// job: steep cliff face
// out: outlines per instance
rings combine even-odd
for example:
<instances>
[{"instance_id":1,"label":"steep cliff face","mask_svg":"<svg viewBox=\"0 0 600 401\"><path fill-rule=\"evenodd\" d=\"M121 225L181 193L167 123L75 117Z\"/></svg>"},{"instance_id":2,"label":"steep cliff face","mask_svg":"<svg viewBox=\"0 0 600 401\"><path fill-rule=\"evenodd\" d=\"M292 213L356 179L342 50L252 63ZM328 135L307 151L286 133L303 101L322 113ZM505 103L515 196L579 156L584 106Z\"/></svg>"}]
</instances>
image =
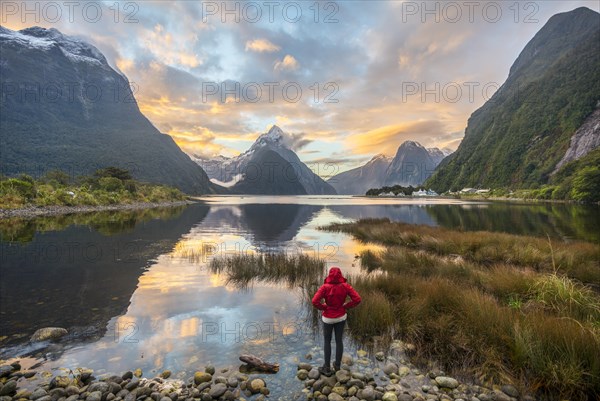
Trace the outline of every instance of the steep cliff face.
<instances>
[{"instance_id":1,"label":"steep cliff face","mask_svg":"<svg viewBox=\"0 0 600 401\"><path fill-rule=\"evenodd\" d=\"M572 137L593 112L600 97L600 14L584 7L568 12L554 15L526 46L511 68L508 79L489 101L470 116L463 141L453 156L440 165L425 185L438 191L457 190L466 187L492 187L531 188L549 183L552 174L570 147Z\"/></svg>"},{"instance_id":2,"label":"steep cliff face","mask_svg":"<svg viewBox=\"0 0 600 401\"><path fill-rule=\"evenodd\" d=\"M190 194L210 193L216 189L203 170L180 149L169 135L161 134L140 111L127 78L111 68L103 54L95 47L79 39L65 35L55 29L29 28L16 32L0 26L0 76L2 89L0 123L1 171L7 175L24 173L39 175L49 170L59 169L73 175L89 174L99 168L114 166L126 168L139 180L170 185Z\"/></svg>"},{"instance_id":3,"label":"steep cliff face","mask_svg":"<svg viewBox=\"0 0 600 401\"><path fill-rule=\"evenodd\" d=\"M421 185L434 171L441 160L437 161L440 157L433 158L431 152L418 143L413 141L406 141L399 147L395 156L387 170L383 185L388 186L398 185L407 186L411 185L416 186Z\"/></svg>"},{"instance_id":4,"label":"steep cliff face","mask_svg":"<svg viewBox=\"0 0 600 401\"><path fill-rule=\"evenodd\" d=\"M600 106L586 119L582 125L576 132L571 139L569 148L563 157L558 163L555 168L554 173L560 170L565 164L581 158L600 146Z\"/></svg>"},{"instance_id":5,"label":"steep cliff face","mask_svg":"<svg viewBox=\"0 0 600 401\"><path fill-rule=\"evenodd\" d=\"M368 162L364 165L336 175L326 181L335 188L338 194L348 195L349 194L357 194L364 195L369 189L381 186L385 178L387 169L392 161L391 157L380 154L375 156Z\"/></svg>"}]
</instances>

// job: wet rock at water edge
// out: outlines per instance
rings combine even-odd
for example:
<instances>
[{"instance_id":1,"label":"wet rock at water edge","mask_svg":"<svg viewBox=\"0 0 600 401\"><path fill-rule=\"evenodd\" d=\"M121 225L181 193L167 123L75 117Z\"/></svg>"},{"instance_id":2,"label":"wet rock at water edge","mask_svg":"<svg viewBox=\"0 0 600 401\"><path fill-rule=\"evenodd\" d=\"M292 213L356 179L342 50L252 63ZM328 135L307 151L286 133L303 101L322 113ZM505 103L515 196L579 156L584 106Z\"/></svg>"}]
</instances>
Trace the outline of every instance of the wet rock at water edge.
<instances>
[{"instance_id":1,"label":"wet rock at water edge","mask_svg":"<svg viewBox=\"0 0 600 401\"><path fill-rule=\"evenodd\" d=\"M11 380L7 382L0 388L0 396L7 396L12 394L16 392L17 387L17 383L15 380Z\"/></svg>"},{"instance_id":2,"label":"wet rock at water edge","mask_svg":"<svg viewBox=\"0 0 600 401\"><path fill-rule=\"evenodd\" d=\"M266 384L263 379L257 378L252 380L248 381L247 388L252 394L256 394L262 391L262 389L266 387Z\"/></svg>"},{"instance_id":3,"label":"wet rock at water edge","mask_svg":"<svg viewBox=\"0 0 600 401\"><path fill-rule=\"evenodd\" d=\"M312 369L312 365L309 363L300 363L297 365L297 369L299 370L303 370L310 371Z\"/></svg>"},{"instance_id":4,"label":"wet rock at water edge","mask_svg":"<svg viewBox=\"0 0 600 401\"><path fill-rule=\"evenodd\" d=\"M9 365L3 365L1 366L0 367L0 378L10 375L14 369L13 366Z\"/></svg>"},{"instance_id":5,"label":"wet rock at water edge","mask_svg":"<svg viewBox=\"0 0 600 401\"><path fill-rule=\"evenodd\" d=\"M211 375L214 375L216 371L215 367L212 365L207 365L205 368L205 372Z\"/></svg>"},{"instance_id":6,"label":"wet rock at water edge","mask_svg":"<svg viewBox=\"0 0 600 401\"><path fill-rule=\"evenodd\" d=\"M31 336L30 341L32 342L36 342L49 340L54 341L52 340L57 340L67 335L68 333L66 329L57 327L47 327L39 329Z\"/></svg>"},{"instance_id":7,"label":"wet rock at water edge","mask_svg":"<svg viewBox=\"0 0 600 401\"><path fill-rule=\"evenodd\" d=\"M227 385L223 383L218 383L211 387L208 394L215 399L221 397L227 390Z\"/></svg>"},{"instance_id":8,"label":"wet rock at water edge","mask_svg":"<svg viewBox=\"0 0 600 401\"><path fill-rule=\"evenodd\" d=\"M212 376L210 373L202 372L196 372L194 375L194 381L195 385L200 385L200 384L209 382L212 380Z\"/></svg>"},{"instance_id":9,"label":"wet rock at water edge","mask_svg":"<svg viewBox=\"0 0 600 401\"><path fill-rule=\"evenodd\" d=\"M339 370L335 372L335 376L336 380L343 384L349 381L351 377L350 372L345 370Z\"/></svg>"},{"instance_id":10,"label":"wet rock at water edge","mask_svg":"<svg viewBox=\"0 0 600 401\"><path fill-rule=\"evenodd\" d=\"M298 379L302 380L306 380L308 377L309 373L307 370L303 369L299 369L296 375Z\"/></svg>"},{"instance_id":11,"label":"wet rock at water edge","mask_svg":"<svg viewBox=\"0 0 600 401\"><path fill-rule=\"evenodd\" d=\"M382 401L398 401L398 398L395 392L387 391L389 392L385 392L382 397Z\"/></svg>"},{"instance_id":12,"label":"wet rock at water edge","mask_svg":"<svg viewBox=\"0 0 600 401\"><path fill-rule=\"evenodd\" d=\"M375 399L375 390L370 386L369 386L357 392L357 396L361 399L363 399L367 401L374 401Z\"/></svg>"},{"instance_id":13,"label":"wet rock at water edge","mask_svg":"<svg viewBox=\"0 0 600 401\"><path fill-rule=\"evenodd\" d=\"M97 391L101 392L102 393L108 392L109 388L109 384L105 382L95 382L91 384L90 384L87 390L90 393Z\"/></svg>"},{"instance_id":14,"label":"wet rock at water edge","mask_svg":"<svg viewBox=\"0 0 600 401\"><path fill-rule=\"evenodd\" d=\"M394 363L389 363L384 366L383 371L385 374L389 376L393 374L397 374L398 372L398 366Z\"/></svg>"},{"instance_id":15,"label":"wet rock at water edge","mask_svg":"<svg viewBox=\"0 0 600 401\"><path fill-rule=\"evenodd\" d=\"M328 401L345 401L344 397L334 392L335 393L330 393L327 398Z\"/></svg>"},{"instance_id":16,"label":"wet rock at water edge","mask_svg":"<svg viewBox=\"0 0 600 401\"><path fill-rule=\"evenodd\" d=\"M38 389L34 390L30 397L31 400L36 400L49 394L42 388L36 388Z\"/></svg>"}]
</instances>

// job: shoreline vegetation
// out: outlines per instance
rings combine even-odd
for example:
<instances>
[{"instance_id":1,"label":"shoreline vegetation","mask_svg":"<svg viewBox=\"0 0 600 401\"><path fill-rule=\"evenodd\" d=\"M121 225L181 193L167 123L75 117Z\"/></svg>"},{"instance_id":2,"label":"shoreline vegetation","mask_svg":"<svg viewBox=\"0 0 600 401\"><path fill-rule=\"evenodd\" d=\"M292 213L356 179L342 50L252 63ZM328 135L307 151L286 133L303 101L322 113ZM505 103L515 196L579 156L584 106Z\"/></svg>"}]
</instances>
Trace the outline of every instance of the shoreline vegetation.
<instances>
[{"instance_id":1,"label":"shoreline vegetation","mask_svg":"<svg viewBox=\"0 0 600 401\"><path fill-rule=\"evenodd\" d=\"M367 250L357 255L366 274L352 277L352 284L364 297L363 307L351 312L349 317L355 335L364 338L385 333L416 345L416 360L434 360L456 377L476 377L480 383L512 383L520 390L550 399L585 400L600 396L600 250L597 245L589 242L556 240L491 232L470 232L392 222L387 219L365 219L354 223L334 224L320 229L348 233L363 242L383 245L387 249L378 252Z\"/></svg>"},{"instance_id":2,"label":"shoreline vegetation","mask_svg":"<svg viewBox=\"0 0 600 401\"><path fill-rule=\"evenodd\" d=\"M134 180L129 171L114 167L109 167L97 170L93 175L73 178L61 171L50 171L38 180L26 175L10 178L4 176L0 177L0 218L48 216L82 212L126 210L185 204L192 203L185 194L177 189L161 185L144 183Z\"/></svg>"},{"instance_id":3,"label":"shoreline vegetation","mask_svg":"<svg viewBox=\"0 0 600 401\"><path fill-rule=\"evenodd\" d=\"M451 199L481 201L496 201L513 202L544 203L585 204L600 205L600 194L577 198L560 198L551 196L554 187L549 189L545 187L538 189L525 189L511 190L503 188L499 189L489 189L479 190L472 188L465 189L462 191L448 192L432 195L419 195L418 192L424 192L428 189L423 186L411 187L397 186L376 188L370 189L363 197L371 198L375 197L390 198L413 198Z\"/></svg>"}]
</instances>

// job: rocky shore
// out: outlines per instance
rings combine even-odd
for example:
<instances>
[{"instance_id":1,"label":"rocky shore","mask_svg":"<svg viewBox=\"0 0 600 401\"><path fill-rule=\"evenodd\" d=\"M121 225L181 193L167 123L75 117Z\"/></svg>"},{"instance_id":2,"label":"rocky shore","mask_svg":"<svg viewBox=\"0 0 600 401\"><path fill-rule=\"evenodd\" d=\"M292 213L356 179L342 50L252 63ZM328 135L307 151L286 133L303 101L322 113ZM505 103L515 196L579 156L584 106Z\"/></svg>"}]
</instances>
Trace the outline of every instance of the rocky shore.
<instances>
[{"instance_id":1,"label":"rocky shore","mask_svg":"<svg viewBox=\"0 0 600 401\"><path fill-rule=\"evenodd\" d=\"M15 217L26 218L32 218L42 216L53 216L67 214L106 211L131 210L136 210L161 207L169 207L187 205L192 204L197 202L189 200L153 203L147 202L139 202L128 204L122 204L95 206L45 206L41 207L33 206L15 209L0 209L0 219Z\"/></svg>"},{"instance_id":2,"label":"rocky shore","mask_svg":"<svg viewBox=\"0 0 600 401\"><path fill-rule=\"evenodd\" d=\"M248 375L223 369L218 374L213 366L207 366L204 371L196 373L185 382L177 379L170 379L172 373L168 370L151 379L143 378L143 373L140 369L97 379L92 370L80 368L67 375L53 377L48 381L39 384L33 389L21 388L24 384L39 374L32 371L22 371L19 362L13 364L0 366L0 401L24 401L28 400L45 401L75 401L79 400L92 401L181 401L243 400L247 397L263 401L270 392L264 379L258 375Z\"/></svg>"},{"instance_id":3,"label":"rocky shore","mask_svg":"<svg viewBox=\"0 0 600 401\"><path fill-rule=\"evenodd\" d=\"M375 375L372 370L361 372L352 368L348 363L352 364L352 359L347 359L340 369L330 376L322 375L317 367L304 363L298 365L297 377L304 382L305 387L304 391L308 400L319 401L425 401L429 400L450 401L535 401L531 396L520 397L519 391L513 385L505 385L497 389L490 389L475 385L462 384L454 378L446 376L444 372L437 370L430 371L425 375L413 366L398 362L393 358L388 358L382 370L383 375Z\"/></svg>"},{"instance_id":4,"label":"rocky shore","mask_svg":"<svg viewBox=\"0 0 600 401\"><path fill-rule=\"evenodd\" d=\"M316 365L308 363L298 363L296 377L304 384L303 395L271 396L266 375L240 372L236 370L222 369L217 371L214 366L206 366L203 371L198 371L186 380L172 379L171 371L164 371L158 376L150 379L144 378L141 369L126 372L120 375L106 375L96 378L92 370L79 368L66 375L52 377L49 373L22 370L19 362L0 366L0 401L182 401L229 401L240 400L293 399L319 401L424 401L432 400L447 401L534 401L533 397L520 395L518 390L510 384L491 389L475 385L463 384L441 371L433 370L424 374L405 361L398 361L392 357L375 356L384 363L383 369L364 369L354 368L354 358L345 354L341 369L328 376L320 373ZM356 362L359 367L365 355L360 355ZM35 385L31 386L33 380L37 381Z\"/></svg>"}]
</instances>

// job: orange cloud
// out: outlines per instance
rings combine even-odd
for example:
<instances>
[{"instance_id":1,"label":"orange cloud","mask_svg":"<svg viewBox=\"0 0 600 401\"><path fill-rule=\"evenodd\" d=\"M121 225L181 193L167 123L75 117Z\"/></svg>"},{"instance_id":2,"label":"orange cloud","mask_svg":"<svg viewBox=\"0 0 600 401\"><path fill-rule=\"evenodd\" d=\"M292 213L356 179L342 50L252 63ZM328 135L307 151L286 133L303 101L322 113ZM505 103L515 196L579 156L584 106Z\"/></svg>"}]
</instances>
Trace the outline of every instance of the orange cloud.
<instances>
[{"instance_id":1,"label":"orange cloud","mask_svg":"<svg viewBox=\"0 0 600 401\"><path fill-rule=\"evenodd\" d=\"M274 68L274 70L294 70L298 69L299 65L298 61L292 56L291 55L287 55L280 61L276 61Z\"/></svg>"},{"instance_id":2,"label":"orange cloud","mask_svg":"<svg viewBox=\"0 0 600 401\"><path fill-rule=\"evenodd\" d=\"M266 39L256 39L251 41L247 41L245 49L247 52L248 50L258 52L275 52L280 50L280 47L274 44Z\"/></svg>"},{"instance_id":3,"label":"orange cloud","mask_svg":"<svg viewBox=\"0 0 600 401\"><path fill-rule=\"evenodd\" d=\"M362 133L353 135L349 137L348 144L352 149L354 153L363 154L370 154L383 153L390 156L395 154L399 145L408 140L413 140L421 143L425 146L429 146L431 139L439 136L445 132L441 123L437 121L428 120L426 121L415 121L382 127Z\"/></svg>"},{"instance_id":4,"label":"orange cloud","mask_svg":"<svg viewBox=\"0 0 600 401\"><path fill-rule=\"evenodd\" d=\"M141 39L144 43L145 47L159 59L163 61L165 64L193 68L203 64L202 60L188 48L194 45L197 40L195 36L191 33L182 38L180 37L175 41L172 34L166 31L162 25L158 24L151 30L147 30L141 35Z\"/></svg>"}]
</instances>

